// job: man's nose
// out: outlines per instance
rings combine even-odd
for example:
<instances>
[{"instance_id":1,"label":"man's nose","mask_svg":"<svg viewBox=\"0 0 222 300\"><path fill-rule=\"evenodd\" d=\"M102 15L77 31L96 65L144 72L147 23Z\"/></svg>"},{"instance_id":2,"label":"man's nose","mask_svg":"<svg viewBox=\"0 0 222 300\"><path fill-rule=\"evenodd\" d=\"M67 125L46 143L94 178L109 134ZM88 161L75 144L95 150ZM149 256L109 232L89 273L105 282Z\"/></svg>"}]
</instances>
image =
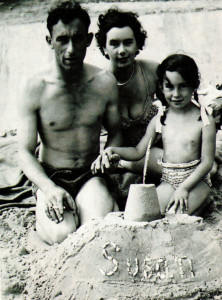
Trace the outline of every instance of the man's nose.
<instances>
[{"instance_id":1,"label":"man's nose","mask_svg":"<svg viewBox=\"0 0 222 300\"><path fill-rule=\"evenodd\" d=\"M75 49L74 44L72 40L70 40L67 47L67 51L70 55L71 54L73 53Z\"/></svg>"}]
</instances>

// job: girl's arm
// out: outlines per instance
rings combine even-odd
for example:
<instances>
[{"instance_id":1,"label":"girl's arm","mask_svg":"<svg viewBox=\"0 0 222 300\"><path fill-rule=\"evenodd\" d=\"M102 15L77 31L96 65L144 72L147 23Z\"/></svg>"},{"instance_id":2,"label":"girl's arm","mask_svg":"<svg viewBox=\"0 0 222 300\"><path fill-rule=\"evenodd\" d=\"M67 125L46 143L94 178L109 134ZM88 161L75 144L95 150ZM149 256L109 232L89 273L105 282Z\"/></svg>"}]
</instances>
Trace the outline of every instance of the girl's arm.
<instances>
[{"instance_id":1,"label":"girl's arm","mask_svg":"<svg viewBox=\"0 0 222 300\"><path fill-rule=\"evenodd\" d=\"M154 117L150 122L148 126L147 127L146 132L142 139L136 147L109 147L104 150L110 159L113 154L116 154L120 156L120 158L125 160L132 161L136 161L144 157L147 149L148 144L151 138L153 143L155 141L156 135L156 130L155 132L156 126L156 117ZM152 147L152 142L151 144Z\"/></svg>"},{"instance_id":2,"label":"girl's arm","mask_svg":"<svg viewBox=\"0 0 222 300\"><path fill-rule=\"evenodd\" d=\"M189 191L202 180L203 180L206 175L211 171L214 162L215 156L216 132L215 122L212 116L208 116L210 123L208 126L203 126L202 131L202 136L201 157L201 161L200 163L195 170L180 186L181 187Z\"/></svg>"}]
</instances>

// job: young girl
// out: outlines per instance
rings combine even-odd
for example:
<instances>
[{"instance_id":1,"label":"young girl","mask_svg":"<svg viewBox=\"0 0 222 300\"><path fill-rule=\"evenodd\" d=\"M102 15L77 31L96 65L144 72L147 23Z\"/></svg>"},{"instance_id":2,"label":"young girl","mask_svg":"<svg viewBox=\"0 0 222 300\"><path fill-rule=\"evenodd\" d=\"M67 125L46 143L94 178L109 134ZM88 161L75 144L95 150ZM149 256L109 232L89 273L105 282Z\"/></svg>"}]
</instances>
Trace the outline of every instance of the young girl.
<instances>
[{"instance_id":1,"label":"young girl","mask_svg":"<svg viewBox=\"0 0 222 300\"><path fill-rule=\"evenodd\" d=\"M198 214L209 194L211 185L209 173L213 165L215 152L215 137L216 133L214 119L207 112L204 107L202 107L197 103L198 98L197 91L200 82L198 68L192 57L180 54L176 54L168 57L160 64L157 70L157 74L162 94L163 100L169 107L168 109L160 108L158 115L152 119L147 128L145 135L136 147L108 147L105 151L109 158L114 154L118 154L122 159L129 160L139 160L145 155L149 141L154 142L158 133L161 133L163 145L163 157L158 161L162 168L162 174L161 183L157 188L158 197L162 214L167 213L179 213Z\"/></svg>"}]
</instances>

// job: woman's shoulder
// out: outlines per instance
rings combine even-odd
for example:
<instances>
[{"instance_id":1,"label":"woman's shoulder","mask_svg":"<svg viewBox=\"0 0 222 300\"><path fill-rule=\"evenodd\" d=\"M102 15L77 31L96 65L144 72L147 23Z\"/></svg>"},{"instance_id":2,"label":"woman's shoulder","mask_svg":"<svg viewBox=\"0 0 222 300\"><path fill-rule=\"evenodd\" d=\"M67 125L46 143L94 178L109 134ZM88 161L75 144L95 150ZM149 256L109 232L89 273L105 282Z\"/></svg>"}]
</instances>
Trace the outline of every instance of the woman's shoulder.
<instances>
[{"instance_id":1,"label":"woman's shoulder","mask_svg":"<svg viewBox=\"0 0 222 300\"><path fill-rule=\"evenodd\" d=\"M148 60L140 59L141 60L137 60L139 64L141 64L145 72L147 71L148 72L155 73L156 75L156 71L159 64L158 62L152 60Z\"/></svg>"}]
</instances>

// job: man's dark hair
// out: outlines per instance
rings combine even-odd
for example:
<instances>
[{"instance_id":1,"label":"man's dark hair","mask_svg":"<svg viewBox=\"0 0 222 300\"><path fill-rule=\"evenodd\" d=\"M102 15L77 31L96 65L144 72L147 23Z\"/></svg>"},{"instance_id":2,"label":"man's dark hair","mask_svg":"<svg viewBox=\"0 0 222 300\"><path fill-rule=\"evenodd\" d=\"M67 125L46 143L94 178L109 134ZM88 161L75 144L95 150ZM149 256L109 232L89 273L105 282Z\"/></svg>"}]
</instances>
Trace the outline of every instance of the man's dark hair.
<instances>
[{"instance_id":1,"label":"man's dark hair","mask_svg":"<svg viewBox=\"0 0 222 300\"><path fill-rule=\"evenodd\" d=\"M113 8L114 9L110 9L104 14L99 15L98 21L98 25L99 29L95 36L96 36L98 46L103 55L105 55L104 50L106 43L107 32L114 27L121 28L128 26L131 28L134 33L138 49L142 50L143 47L145 43L145 39L147 38L147 33L146 33L138 19L138 15L136 14L137 13L120 11L119 9Z\"/></svg>"},{"instance_id":2,"label":"man's dark hair","mask_svg":"<svg viewBox=\"0 0 222 300\"><path fill-rule=\"evenodd\" d=\"M82 8L80 4L74 1L70 0L71 1L58 1L52 6L48 12L47 25L50 35L52 35L53 26L58 23L59 19L60 20L65 24L67 24L77 18L81 20L85 25L87 30L87 32L90 24L90 18L88 12L83 8Z\"/></svg>"}]
</instances>

